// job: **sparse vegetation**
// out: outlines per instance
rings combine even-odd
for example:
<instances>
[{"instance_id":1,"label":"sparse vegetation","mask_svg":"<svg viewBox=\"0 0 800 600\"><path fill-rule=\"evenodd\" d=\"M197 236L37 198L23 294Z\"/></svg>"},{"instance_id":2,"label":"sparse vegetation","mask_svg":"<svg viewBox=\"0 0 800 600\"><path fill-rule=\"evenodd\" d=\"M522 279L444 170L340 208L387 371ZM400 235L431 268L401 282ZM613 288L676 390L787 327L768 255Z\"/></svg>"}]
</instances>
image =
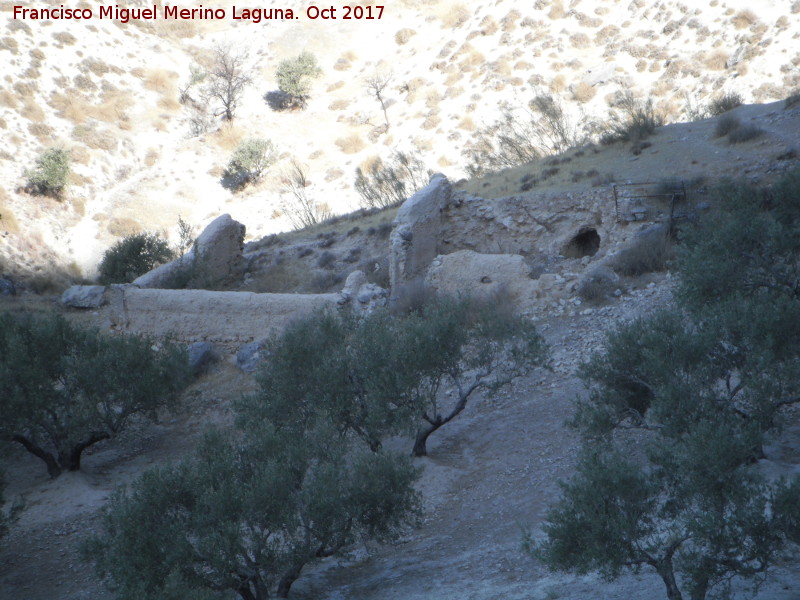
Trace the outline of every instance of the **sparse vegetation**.
<instances>
[{"instance_id":1,"label":"sparse vegetation","mask_svg":"<svg viewBox=\"0 0 800 600\"><path fill-rule=\"evenodd\" d=\"M387 86L391 83L392 79L391 73L375 73L367 78L365 82L368 93L379 101L385 118L386 131L388 131L390 125L388 117L386 100L384 96L384 92Z\"/></svg>"},{"instance_id":2,"label":"sparse vegetation","mask_svg":"<svg viewBox=\"0 0 800 600\"><path fill-rule=\"evenodd\" d=\"M667 231L659 229L641 234L633 243L616 254L611 263L612 268L621 275L628 276L638 276L646 273L657 272L666 270L673 254L673 243L669 236Z\"/></svg>"},{"instance_id":3,"label":"sparse vegetation","mask_svg":"<svg viewBox=\"0 0 800 600\"><path fill-rule=\"evenodd\" d=\"M192 88L204 82L208 76L208 73L201 67L197 65L192 65L190 68L190 74L188 80L179 90L179 102L182 104L189 102L191 98L190 93Z\"/></svg>"},{"instance_id":4,"label":"sparse vegetation","mask_svg":"<svg viewBox=\"0 0 800 600\"><path fill-rule=\"evenodd\" d=\"M754 125L741 125L728 133L728 139L729 143L734 144L742 143L756 139L760 137L764 134L764 130Z\"/></svg>"},{"instance_id":5,"label":"sparse vegetation","mask_svg":"<svg viewBox=\"0 0 800 600\"><path fill-rule=\"evenodd\" d=\"M395 41L398 45L404 45L416 34L415 30L408 28L404 28L397 31L394 37Z\"/></svg>"},{"instance_id":6,"label":"sparse vegetation","mask_svg":"<svg viewBox=\"0 0 800 600\"><path fill-rule=\"evenodd\" d=\"M170 248L168 242L155 233L141 233L127 236L106 251L99 266L99 280L101 284L106 285L117 283L130 283L138 277L150 271L154 268L175 258L175 254Z\"/></svg>"},{"instance_id":7,"label":"sparse vegetation","mask_svg":"<svg viewBox=\"0 0 800 600\"><path fill-rule=\"evenodd\" d=\"M656 110L651 97L644 101L636 99L631 92L625 91L609 114L609 119L606 125L607 131L600 136L601 143L608 144L619 142L640 142L652 134L656 128L664 125L664 119Z\"/></svg>"},{"instance_id":8,"label":"sparse vegetation","mask_svg":"<svg viewBox=\"0 0 800 600\"><path fill-rule=\"evenodd\" d=\"M289 196L289 200L282 202L282 209L296 229L309 227L326 220L333 216L327 204L319 202L311 197L308 192L310 181L308 180L307 167L293 159L288 169L283 175L281 182L282 191Z\"/></svg>"},{"instance_id":9,"label":"sparse vegetation","mask_svg":"<svg viewBox=\"0 0 800 600\"><path fill-rule=\"evenodd\" d=\"M249 138L240 143L234 152L223 174L224 183L234 189L240 189L249 184L258 182L266 171L275 161L278 156L272 141L259 138Z\"/></svg>"},{"instance_id":10,"label":"sparse vegetation","mask_svg":"<svg viewBox=\"0 0 800 600\"><path fill-rule=\"evenodd\" d=\"M464 153L470 159L466 169L473 176L478 176L486 172L527 163L544 155L561 152L582 142L587 138L588 132L585 128L574 125L569 119L559 101L550 94L541 94L532 99L526 109L515 108L507 104L502 106L502 118L492 125L477 131Z\"/></svg>"},{"instance_id":11,"label":"sparse vegetation","mask_svg":"<svg viewBox=\"0 0 800 600\"><path fill-rule=\"evenodd\" d=\"M187 251L193 247L195 240L195 234L194 236L195 227L191 225L179 215L177 224L179 240L177 246L177 255L181 257L185 255Z\"/></svg>"},{"instance_id":12,"label":"sparse vegetation","mask_svg":"<svg viewBox=\"0 0 800 600\"><path fill-rule=\"evenodd\" d=\"M68 151L62 148L49 148L38 157L34 168L25 171L24 175L27 180L27 187L29 191L36 194L47 195L59 198L65 189L70 171L70 155Z\"/></svg>"},{"instance_id":13,"label":"sparse vegetation","mask_svg":"<svg viewBox=\"0 0 800 600\"><path fill-rule=\"evenodd\" d=\"M0 315L0 409L3 415L0 427L3 437L18 443L45 463L50 477L56 477L66 470L79 470L83 451L102 440L109 439L124 429L135 415L154 418L160 408L174 406L181 391L188 381L188 362L184 352L172 344L161 344L161 350L153 350L153 340L131 336L110 336L95 330L77 328L58 315Z\"/></svg>"},{"instance_id":14,"label":"sparse vegetation","mask_svg":"<svg viewBox=\"0 0 800 600\"><path fill-rule=\"evenodd\" d=\"M727 136L728 142L733 144L746 142L757 138L765 133L762 129L754 125L743 125L740 120L732 115L727 115L723 114L718 121L714 133L715 137L722 137Z\"/></svg>"},{"instance_id":15,"label":"sparse vegetation","mask_svg":"<svg viewBox=\"0 0 800 600\"><path fill-rule=\"evenodd\" d=\"M723 137L727 135L732 131L742 126L740 120L732 115L723 115L718 120L714 132L714 137Z\"/></svg>"},{"instance_id":16,"label":"sparse vegetation","mask_svg":"<svg viewBox=\"0 0 800 600\"><path fill-rule=\"evenodd\" d=\"M344 137L336 139L335 143L344 154L354 154L359 152L364 149L366 145L360 135L354 133Z\"/></svg>"},{"instance_id":17,"label":"sparse vegetation","mask_svg":"<svg viewBox=\"0 0 800 600\"><path fill-rule=\"evenodd\" d=\"M403 202L411 195L426 186L433 172L427 169L419 156L411 152L395 151L386 162L380 159L373 160L369 166L364 169L357 167L354 187L362 199L361 204L363 208L386 208Z\"/></svg>"},{"instance_id":18,"label":"sparse vegetation","mask_svg":"<svg viewBox=\"0 0 800 600\"><path fill-rule=\"evenodd\" d=\"M734 109L743 104L744 100L741 94L734 91L730 91L712 100L709 104L708 112L713 116L717 116Z\"/></svg>"}]
</instances>

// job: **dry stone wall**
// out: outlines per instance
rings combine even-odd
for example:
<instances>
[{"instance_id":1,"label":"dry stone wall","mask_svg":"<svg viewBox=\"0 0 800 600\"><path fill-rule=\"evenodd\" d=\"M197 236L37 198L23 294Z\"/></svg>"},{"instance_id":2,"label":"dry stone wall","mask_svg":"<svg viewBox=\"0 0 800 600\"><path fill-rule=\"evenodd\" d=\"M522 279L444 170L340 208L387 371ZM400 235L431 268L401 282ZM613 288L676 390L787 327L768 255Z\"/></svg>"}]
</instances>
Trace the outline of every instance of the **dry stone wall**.
<instances>
[{"instance_id":1,"label":"dry stone wall","mask_svg":"<svg viewBox=\"0 0 800 600\"><path fill-rule=\"evenodd\" d=\"M172 334L179 340L185 342L207 341L230 347L265 338L285 327L292 320L328 305L335 305L340 299L340 294L260 294L248 292L224 292L200 290L178 290L142 289L133 285L113 285L110 291L109 319L112 327L121 331L154 335Z\"/></svg>"}]
</instances>

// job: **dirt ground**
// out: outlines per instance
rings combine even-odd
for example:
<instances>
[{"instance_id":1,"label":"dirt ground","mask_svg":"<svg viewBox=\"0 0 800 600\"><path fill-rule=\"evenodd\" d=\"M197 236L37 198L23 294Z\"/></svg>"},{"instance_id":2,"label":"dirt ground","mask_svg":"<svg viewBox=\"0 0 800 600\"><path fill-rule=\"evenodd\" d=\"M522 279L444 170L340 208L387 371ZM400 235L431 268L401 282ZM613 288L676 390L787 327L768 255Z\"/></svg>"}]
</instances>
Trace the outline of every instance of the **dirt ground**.
<instances>
[{"instance_id":1,"label":"dirt ground","mask_svg":"<svg viewBox=\"0 0 800 600\"><path fill-rule=\"evenodd\" d=\"M575 577L549 573L521 551L522 531L528 527L535 532L547 508L559 495L558 481L570 475L577 449L577 438L564 424L572 412L574 399L584 391L574 369L601 343L604 329L669 302L671 283L666 277L653 286L636 289L589 315L543 319L538 326L551 346L553 372L542 370L517 381L494 398L477 398L460 417L431 438L420 487L424 494L426 512L423 526L393 545L356 547L349 557L331 559L306 569L289 596L301 600L507 600L664 598L663 586L657 576L647 572L606 584L595 576ZM17 450L9 467L10 496L22 495L28 508L0 550L0 598L34 600L104 600L112 597L96 579L90 566L82 563L76 550L80 539L96 527L98 511L114 488L151 466L173 460L190 452L197 435L209 424L224 425L230 416L227 405L253 381L226 363L196 384L183 414L166 417L160 424L138 426L87 454L82 471L50 481L41 462ZM800 599L800 567L791 563L778 571L756 597L773 600ZM800 426L788 432L793 437L775 449L775 468L798 471Z\"/></svg>"}]
</instances>

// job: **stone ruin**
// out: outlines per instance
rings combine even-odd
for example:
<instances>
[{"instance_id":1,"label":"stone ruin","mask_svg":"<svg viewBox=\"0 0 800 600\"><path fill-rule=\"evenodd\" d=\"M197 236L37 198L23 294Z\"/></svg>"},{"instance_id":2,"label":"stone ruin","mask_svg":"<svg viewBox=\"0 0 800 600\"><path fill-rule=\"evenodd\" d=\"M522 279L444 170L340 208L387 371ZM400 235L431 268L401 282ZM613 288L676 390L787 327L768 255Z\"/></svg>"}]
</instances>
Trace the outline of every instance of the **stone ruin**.
<instances>
[{"instance_id":1,"label":"stone ruin","mask_svg":"<svg viewBox=\"0 0 800 600\"><path fill-rule=\"evenodd\" d=\"M341 293L315 294L272 294L191 289L162 289L177 278L202 277L220 281L242 274L245 227L225 214L214 220L198 238L193 249L184 256L144 275L128 285L78 286L64 293L63 301L66 305L97 308L103 305L111 328L120 331L159 335L167 333L187 343L210 342L232 351L257 342L284 328L289 321L324 306L351 306L360 313L403 298L415 286L424 285L434 290L449 293L491 294L503 288L523 311L534 315L536 308L561 303L573 296L583 273L598 268L609 251L632 234L617 224L607 192L595 190L578 194L526 194L491 200L456 191L443 174L434 175L427 187L412 196L399 208L390 238L390 292L368 282L360 270L350 274Z\"/></svg>"}]
</instances>

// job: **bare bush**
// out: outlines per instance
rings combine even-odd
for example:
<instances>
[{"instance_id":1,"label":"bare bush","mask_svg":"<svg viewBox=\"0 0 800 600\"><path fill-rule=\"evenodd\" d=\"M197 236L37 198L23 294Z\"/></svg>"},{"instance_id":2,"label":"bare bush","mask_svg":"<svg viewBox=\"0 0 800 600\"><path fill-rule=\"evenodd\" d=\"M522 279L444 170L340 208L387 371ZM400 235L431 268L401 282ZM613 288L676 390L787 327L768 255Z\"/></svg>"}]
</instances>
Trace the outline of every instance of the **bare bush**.
<instances>
[{"instance_id":1,"label":"bare bush","mask_svg":"<svg viewBox=\"0 0 800 600\"><path fill-rule=\"evenodd\" d=\"M629 141L636 142L643 140L653 133L656 128L664 124L664 117L657 112L651 97L644 101L636 99L630 91L626 91L621 96L617 104L610 112L607 124L607 131L601 135L600 141L604 144Z\"/></svg>"},{"instance_id":2,"label":"bare bush","mask_svg":"<svg viewBox=\"0 0 800 600\"><path fill-rule=\"evenodd\" d=\"M578 127L567 116L561 103L551 94L539 94L524 108L515 107L507 103L501 105L501 118L493 124L477 131L464 153L469 161L466 169L471 176L479 176L489 171L516 166L530 162L544 155L561 152L582 142L588 137L587 127Z\"/></svg>"},{"instance_id":3,"label":"bare bush","mask_svg":"<svg viewBox=\"0 0 800 600\"><path fill-rule=\"evenodd\" d=\"M718 119L716 127L715 126L714 136L718 138L728 135L732 131L740 127L741 123L740 120L732 115L724 115Z\"/></svg>"},{"instance_id":4,"label":"bare bush","mask_svg":"<svg viewBox=\"0 0 800 600\"><path fill-rule=\"evenodd\" d=\"M728 139L729 143L734 144L743 143L760 137L765 133L764 130L754 125L743 125L728 133Z\"/></svg>"},{"instance_id":5,"label":"bare bush","mask_svg":"<svg viewBox=\"0 0 800 600\"><path fill-rule=\"evenodd\" d=\"M330 218L332 214L327 204L318 202L308 195L308 189L310 185L307 173L307 167L292 159L289 169L284 173L281 181L282 191L289 196L289 200L283 202L281 208L296 229L300 229L311 226Z\"/></svg>"},{"instance_id":6,"label":"bare bush","mask_svg":"<svg viewBox=\"0 0 800 600\"><path fill-rule=\"evenodd\" d=\"M385 89L392 82L392 74L376 72L365 80L365 84L368 94L375 97L380 104L384 115L386 127L387 132L390 126L387 111L387 105L384 93Z\"/></svg>"},{"instance_id":7,"label":"bare bush","mask_svg":"<svg viewBox=\"0 0 800 600\"><path fill-rule=\"evenodd\" d=\"M396 205L403 202L411 195L426 186L432 174L417 153L396 151L385 161L377 159L365 170L356 167L356 177L354 186L362 199L361 204L363 208L384 208Z\"/></svg>"},{"instance_id":8,"label":"bare bush","mask_svg":"<svg viewBox=\"0 0 800 600\"><path fill-rule=\"evenodd\" d=\"M210 71L210 81L207 91L209 97L221 102L222 108L218 114L222 114L225 120L232 120L245 90L252 82L250 71L246 66L248 55L246 51L226 46L217 46L214 51L214 61Z\"/></svg>"},{"instance_id":9,"label":"bare bush","mask_svg":"<svg viewBox=\"0 0 800 600\"><path fill-rule=\"evenodd\" d=\"M729 91L709 102L709 112L711 115L716 116L720 115L742 105L744 101L743 96L737 92Z\"/></svg>"}]
</instances>

